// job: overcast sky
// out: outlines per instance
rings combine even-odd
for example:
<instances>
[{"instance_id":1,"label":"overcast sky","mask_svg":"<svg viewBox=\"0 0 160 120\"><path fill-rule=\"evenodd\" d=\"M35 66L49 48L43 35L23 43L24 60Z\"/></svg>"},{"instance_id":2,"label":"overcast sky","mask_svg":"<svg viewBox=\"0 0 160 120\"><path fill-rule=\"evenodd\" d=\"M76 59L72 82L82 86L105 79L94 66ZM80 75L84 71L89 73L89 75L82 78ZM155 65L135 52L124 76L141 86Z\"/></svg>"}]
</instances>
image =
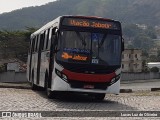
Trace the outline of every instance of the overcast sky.
<instances>
[{"instance_id":1,"label":"overcast sky","mask_svg":"<svg viewBox=\"0 0 160 120\"><path fill-rule=\"evenodd\" d=\"M19 9L24 7L35 6L39 6L45 4L49 2L52 2L56 0L0 0L0 14L5 12L9 12L13 10Z\"/></svg>"}]
</instances>

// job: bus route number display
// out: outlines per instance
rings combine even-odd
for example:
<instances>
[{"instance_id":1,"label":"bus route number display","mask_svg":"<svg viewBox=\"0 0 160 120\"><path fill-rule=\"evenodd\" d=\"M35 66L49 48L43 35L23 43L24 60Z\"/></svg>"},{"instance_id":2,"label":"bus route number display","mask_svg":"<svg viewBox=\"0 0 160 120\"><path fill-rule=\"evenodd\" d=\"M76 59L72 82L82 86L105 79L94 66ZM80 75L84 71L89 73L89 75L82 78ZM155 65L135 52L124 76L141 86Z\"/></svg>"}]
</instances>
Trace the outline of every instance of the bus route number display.
<instances>
[{"instance_id":1,"label":"bus route number display","mask_svg":"<svg viewBox=\"0 0 160 120\"><path fill-rule=\"evenodd\" d=\"M115 22L103 20L101 20L95 19L97 20L92 19L88 19L84 18L86 19L78 18L64 18L62 24L62 25L67 26L83 27L85 27L97 28L106 29L111 29L118 30L120 29L119 24L118 24Z\"/></svg>"}]
</instances>

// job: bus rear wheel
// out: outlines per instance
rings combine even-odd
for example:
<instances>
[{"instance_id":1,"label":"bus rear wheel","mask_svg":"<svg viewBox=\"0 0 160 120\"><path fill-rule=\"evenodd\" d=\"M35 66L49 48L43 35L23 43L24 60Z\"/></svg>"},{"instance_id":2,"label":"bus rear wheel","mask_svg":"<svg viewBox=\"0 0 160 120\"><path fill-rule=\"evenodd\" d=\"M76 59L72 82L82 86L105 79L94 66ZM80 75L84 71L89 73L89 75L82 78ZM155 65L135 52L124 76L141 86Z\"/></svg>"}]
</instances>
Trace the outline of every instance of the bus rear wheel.
<instances>
[{"instance_id":1,"label":"bus rear wheel","mask_svg":"<svg viewBox=\"0 0 160 120\"><path fill-rule=\"evenodd\" d=\"M37 86L34 84L34 72L32 70L32 74L31 87L32 90L37 90Z\"/></svg>"}]
</instances>

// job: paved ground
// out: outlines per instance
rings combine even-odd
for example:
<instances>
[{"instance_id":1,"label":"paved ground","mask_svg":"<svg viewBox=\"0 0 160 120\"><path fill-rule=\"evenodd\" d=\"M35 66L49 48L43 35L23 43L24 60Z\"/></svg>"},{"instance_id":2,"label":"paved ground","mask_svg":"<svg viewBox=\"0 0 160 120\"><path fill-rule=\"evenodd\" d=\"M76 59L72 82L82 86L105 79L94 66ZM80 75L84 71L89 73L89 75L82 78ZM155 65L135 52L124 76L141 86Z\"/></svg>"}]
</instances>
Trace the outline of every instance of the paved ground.
<instances>
[{"instance_id":1,"label":"paved ground","mask_svg":"<svg viewBox=\"0 0 160 120\"><path fill-rule=\"evenodd\" d=\"M28 89L24 89L4 88L0 88L0 103L1 103L0 107L0 111L78 111L76 110L85 111L83 110L90 111L94 110L103 111L122 111L120 110L129 111L127 110L134 111L160 111L160 102L159 104L160 98L160 92L139 91L132 93L124 93L117 96L118 95L106 95L105 101L101 102L97 101L93 101L93 99L85 96L72 94L61 94L61 96L57 99L48 99L43 91L33 91ZM118 120L123 118L108 118L111 119L116 119ZM70 118L73 119L86 119L82 118L78 117L80 118ZM69 118L55 118L58 119L71 119ZM137 120L139 118L130 118L128 119L135 119ZM144 118L144 120L148 119L152 119L150 118ZM86 118L87 119L94 119L92 118ZM105 118L100 118L102 119L107 119ZM49 119L53 119L51 118L46 118ZM98 118L94 118L95 119L100 119ZM129 120L127 119L129 118L125 118L125 119Z\"/></svg>"},{"instance_id":2,"label":"paved ground","mask_svg":"<svg viewBox=\"0 0 160 120\"><path fill-rule=\"evenodd\" d=\"M121 88L129 89L133 89L134 93L122 93L118 95L106 95L106 96L105 100L101 102L97 101L93 101L93 99L83 95L71 94L65 93L58 97L58 99L48 99L46 96L44 91L34 91L30 90L30 88L28 84L15 84L1 83L0 86L0 111L71 111L69 114L74 115L76 114L73 111L160 111L160 91L154 92L150 92L150 88L155 87L159 87L160 83L156 81L152 81L145 83L142 81L138 83L128 83L126 82L121 85ZM71 118L69 117L65 118L61 117L62 118L54 118L55 120L61 119L64 120L68 119L71 120L76 120L74 119L83 120L93 120L91 119L102 120L110 119L113 120L140 120L138 119L149 120L155 119L159 120L160 118L152 117L140 117L142 118L136 117L124 117L126 118L118 117L108 117L110 118L104 117L106 118L100 117L101 118L95 117L86 117L88 118L82 117ZM0 118L1 119L7 120L11 120L11 118ZM32 118L32 120L36 119L38 120L41 118L36 118ZM48 120L52 120L53 118L46 118ZM84 115L84 113L81 115L80 113L80 117ZM16 88L20 88L22 89L14 89ZM23 117L22 120L26 120ZM45 118L40 119L42 120ZM9 87L7 88L4 87Z\"/></svg>"}]
</instances>

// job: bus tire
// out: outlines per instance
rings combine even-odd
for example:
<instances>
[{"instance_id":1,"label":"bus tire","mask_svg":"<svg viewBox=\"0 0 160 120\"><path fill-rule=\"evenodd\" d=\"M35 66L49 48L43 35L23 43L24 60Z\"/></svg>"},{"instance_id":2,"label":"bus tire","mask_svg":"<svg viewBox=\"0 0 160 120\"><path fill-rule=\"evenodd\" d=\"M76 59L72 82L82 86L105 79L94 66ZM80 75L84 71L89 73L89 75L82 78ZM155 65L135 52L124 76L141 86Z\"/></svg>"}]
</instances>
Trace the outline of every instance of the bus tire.
<instances>
[{"instance_id":1,"label":"bus tire","mask_svg":"<svg viewBox=\"0 0 160 120\"><path fill-rule=\"evenodd\" d=\"M54 98L55 98L54 92L50 90L52 89L49 88L48 81L48 73L46 71L45 78L45 89L47 97L51 99Z\"/></svg>"},{"instance_id":2,"label":"bus tire","mask_svg":"<svg viewBox=\"0 0 160 120\"><path fill-rule=\"evenodd\" d=\"M105 96L105 93L96 93L94 96L95 100L99 100L100 101L104 100Z\"/></svg>"},{"instance_id":3,"label":"bus tire","mask_svg":"<svg viewBox=\"0 0 160 120\"><path fill-rule=\"evenodd\" d=\"M37 90L37 87L34 83L34 71L32 69L32 74L31 87L32 90Z\"/></svg>"}]
</instances>

